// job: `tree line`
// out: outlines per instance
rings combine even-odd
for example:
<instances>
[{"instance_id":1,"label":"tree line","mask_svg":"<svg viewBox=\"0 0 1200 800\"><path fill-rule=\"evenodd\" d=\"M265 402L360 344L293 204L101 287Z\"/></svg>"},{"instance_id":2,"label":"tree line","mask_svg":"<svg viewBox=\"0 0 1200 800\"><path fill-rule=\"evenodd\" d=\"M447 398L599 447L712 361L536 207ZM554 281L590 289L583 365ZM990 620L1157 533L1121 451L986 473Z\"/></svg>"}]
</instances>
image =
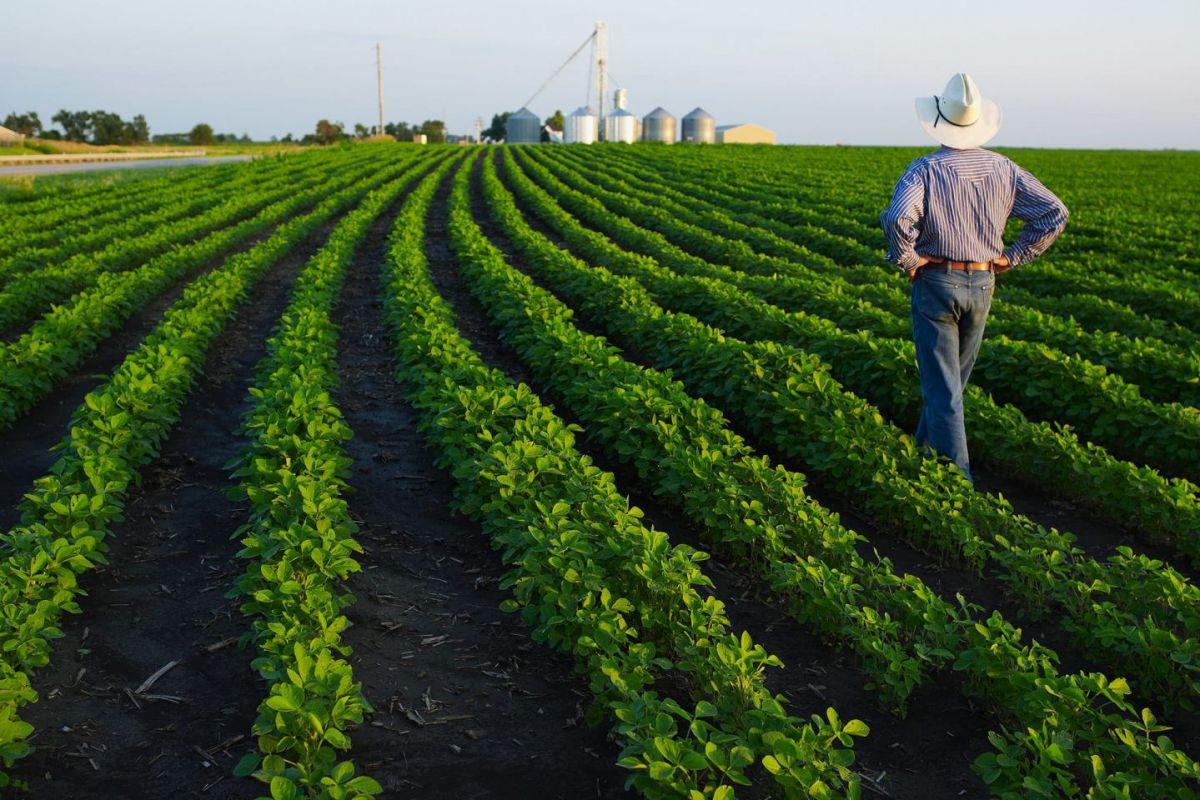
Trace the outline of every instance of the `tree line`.
<instances>
[{"instance_id":1,"label":"tree line","mask_svg":"<svg viewBox=\"0 0 1200 800\"><path fill-rule=\"evenodd\" d=\"M115 113L104 111L70 111L63 108L50 119L63 130L44 126L37 112L31 111L23 114L9 113L2 125L29 138L83 142L98 145L125 145L150 143L205 145L230 142L251 142L249 134L216 133L209 123L199 123L186 133L167 133L151 136L149 125L141 113L126 121ZM289 133L282 138L272 137L272 141L293 142L305 144L332 144L348 138L364 139L379 134L378 126L354 125L352 134L347 132L343 123L320 119L313 132L298 138ZM403 142L412 142L416 134L423 134L429 143L444 143L450 138L443 120L427 120L421 123L394 122L385 124L383 134Z\"/></svg>"},{"instance_id":2,"label":"tree line","mask_svg":"<svg viewBox=\"0 0 1200 800\"><path fill-rule=\"evenodd\" d=\"M391 122L384 124L383 134L402 142L411 142L417 134L424 135L428 143L445 143L448 139L448 131L443 120L427 120L421 123ZM299 140L304 143L331 144L349 138L365 139L379 134L378 126L367 126L357 122L353 128L353 135L347 132L342 122L331 122L327 119L318 120L315 132ZM290 132L282 141L294 141Z\"/></svg>"},{"instance_id":3,"label":"tree line","mask_svg":"<svg viewBox=\"0 0 1200 800\"><path fill-rule=\"evenodd\" d=\"M139 114L127 121L116 113L102 110L90 111L73 111L62 109L51 117L51 122L59 125L62 131L44 126L36 111L30 111L23 114L9 113L3 122L3 126L31 138L85 142L98 145L118 145L141 144L150 141L150 128L144 116Z\"/></svg>"}]
</instances>

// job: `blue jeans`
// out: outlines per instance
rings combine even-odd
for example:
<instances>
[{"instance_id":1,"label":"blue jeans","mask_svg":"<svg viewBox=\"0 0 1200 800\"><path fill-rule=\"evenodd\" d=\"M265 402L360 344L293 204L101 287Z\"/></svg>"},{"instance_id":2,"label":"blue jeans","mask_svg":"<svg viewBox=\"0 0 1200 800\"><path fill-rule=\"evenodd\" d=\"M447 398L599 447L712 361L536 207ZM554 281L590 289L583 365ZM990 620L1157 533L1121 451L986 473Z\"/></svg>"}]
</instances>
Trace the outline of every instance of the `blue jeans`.
<instances>
[{"instance_id":1,"label":"blue jeans","mask_svg":"<svg viewBox=\"0 0 1200 800\"><path fill-rule=\"evenodd\" d=\"M916 434L917 446L935 451L953 461L972 480L970 469L963 410L963 395L982 340L994 289L995 277L992 271L955 271L938 264L922 268L913 285L911 299L913 333L923 398L923 407Z\"/></svg>"}]
</instances>

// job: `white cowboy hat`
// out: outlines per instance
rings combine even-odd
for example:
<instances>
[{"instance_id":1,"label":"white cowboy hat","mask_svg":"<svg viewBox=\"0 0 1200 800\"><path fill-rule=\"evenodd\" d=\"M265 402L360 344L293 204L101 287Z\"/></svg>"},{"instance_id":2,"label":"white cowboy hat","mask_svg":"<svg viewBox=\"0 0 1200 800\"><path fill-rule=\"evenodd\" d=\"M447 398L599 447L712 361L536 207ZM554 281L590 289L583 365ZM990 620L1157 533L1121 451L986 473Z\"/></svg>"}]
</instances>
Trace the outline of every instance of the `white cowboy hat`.
<instances>
[{"instance_id":1,"label":"white cowboy hat","mask_svg":"<svg viewBox=\"0 0 1200 800\"><path fill-rule=\"evenodd\" d=\"M938 142L951 148L966 149L980 146L992 138L1000 128L1001 118L1000 108L991 100L983 98L972 78L967 73L958 73L951 78L942 94L930 97L918 97L915 102L918 118L925 131Z\"/></svg>"}]
</instances>

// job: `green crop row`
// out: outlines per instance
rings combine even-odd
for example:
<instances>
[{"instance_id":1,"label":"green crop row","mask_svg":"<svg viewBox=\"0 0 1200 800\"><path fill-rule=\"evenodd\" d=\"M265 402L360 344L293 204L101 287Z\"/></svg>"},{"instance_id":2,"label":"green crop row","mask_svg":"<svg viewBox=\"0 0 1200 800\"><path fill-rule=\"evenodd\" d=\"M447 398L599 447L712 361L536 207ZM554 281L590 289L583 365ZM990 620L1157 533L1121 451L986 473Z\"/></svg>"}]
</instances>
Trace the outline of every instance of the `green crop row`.
<instances>
[{"instance_id":1,"label":"green crop row","mask_svg":"<svg viewBox=\"0 0 1200 800\"><path fill-rule=\"evenodd\" d=\"M340 633L351 624L342 612L355 600L342 586L348 575L361 569L354 556L362 551L344 496L350 461L342 447L353 435L330 395L337 385L337 329L329 314L338 297L346 268L371 224L414 179L418 160L407 173L373 192L337 224L323 247L301 268L290 299L257 370L251 408L243 417L242 432L252 439L233 465L238 497L250 501L250 521L236 532L244 546L239 555L250 563L228 596L242 599L242 611L255 619L245 640L253 642L261 655L252 664L270 687L254 726L259 751L246 755L234 772L253 776L271 786L272 800L344 800L375 797L383 788L369 776L355 776L355 765L337 755L351 746L347 728L360 722L370 707L354 677Z\"/></svg>"},{"instance_id":2,"label":"green crop row","mask_svg":"<svg viewBox=\"0 0 1200 800\"><path fill-rule=\"evenodd\" d=\"M975 492L960 471L944 462L923 457L911 438L884 421L876 409L843 389L817 357L774 342L746 344L683 314L664 313L638 283L612 279L609 271L567 258L535 262L572 304L597 321L615 339L632 344L658 367L673 370L693 392L723 407L732 419L789 457L805 463L884 526L903 532L911 541L929 551L959 559L977 571L995 570L1030 613L1040 613L1049 602L1063 611L1062 626L1116 672L1137 675L1141 692L1170 704L1187 704L1200 686L1200 642L1190 634L1200 625L1200 593L1174 569L1122 547L1103 564L1089 558L1067 536L1017 515L1003 498ZM621 249L603 236L594 236L592 244L613 258Z\"/></svg>"},{"instance_id":3,"label":"green crop row","mask_svg":"<svg viewBox=\"0 0 1200 800\"><path fill-rule=\"evenodd\" d=\"M0 539L0 704L0 754L5 768L29 751L30 726L17 718L17 708L36 700L27 674L49 662L52 641L63 636L58 624L63 613L78 613L78 575L104 562L105 542L122 513L127 494L141 466L150 460L176 420L181 405L203 365L206 350L248 294L249 288L286 254L395 171L388 170L330 195L313 211L285 222L265 241L231 258L219 269L192 283L141 345L128 356L108 381L89 393L71 420L70 433L58 447L63 452L48 474L38 479L23 500L21 522Z\"/></svg>"},{"instance_id":4,"label":"green crop row","mask_svg":"<svg viewBox=\"0 0 1200 800\"><path fill-rule=\"evenodd\" d=\"M1130 336L1130 331L1099 333L1083 330L1074 320L1014 303L1013 290L1005 277L1002 288L1003 302L994 304L988 327L989 333L1040 343L1099 364L1136 384L1147 397L1162 402L1178 402L1195 407L1200 405L1200 352ZM603 183L610 177L621 177L628 187L646 186L635 197L654 205L661 197L673 201L677 217L754 246L758 252L814 267L832 267L834 262L787 239L789 226L762 216L760 202L730 196L736 187L721 189L701 178L670 183L644 172L623 170L607 159L602 170L591 168L585 172L590 181ZM862 298L907 319L908 296L895 279L894 270L889 266L882 271L833 269L837 276L854 282ZM577 157L563 162L580 166L588 160ZM877 226L870 233L872 242L881 238ZM908 336L907 326L888 335ZM864 257L879 261L872 253L859 253ZM838 225L836 216L828 224Z\"/></svg>"},{"instance_id":5,"label":"green crop row","mask_svg":"<svg viewBox=\"0 0 1200 800\"><path fill-rule=\"evenodd\" d=\"M266 180L290 169L279 162L262 162L239 170L231 165L213 173L203 170L183 174L177 184L160 186L154 191L143 191L131 197L113 197L99 196L73 210L84 214L75 218L56 222L50 218L33 230L26 230L21 226L0 230L0 281L7 282L13 275L59 261L85 249L102 249L113 238L136 235L160 224L177 219L189 213L188 208L203 209L231 195L220 192L223 186L243 184L256 173ZM74 203L63 203L69 208Z\"/></svg>"},{"instance_id":6,"label":"green crop row","mask_svg":"<svg viewBox=\"0 0 1200 800\"><path fill-rule=\"evenodd\" d=\"M1104 203L1102 209L1084 206L1084 218L1091 221L1095 238L1094 220L1101 218L1112 220L1111 229L1102 233L1100 250L1078 251L1073 246L1076 223L1072 222L1061 248L1057 246L1043 263L1050 273L1036 278L1035 292L1044 293L1047 279L1064 293L1075 291L1108 293L1132 289L1142 299L1195 296L1196 288L1187 266L1195 261L1180 244L1186 240L1186 226L1176 217L1173 230L1161 230L1158 238L1150 228L1163 220L1152 213L1141 220L1138 231L1123 229L1110 212L1111 203ZM790 154L769 153L755 160L754 169L773 168L765 180L746 181L743 168L733 167L734 178L715 190L738 195L752 202L793 204L796 217L876 251L877 259L881 242L877 225L878 212L890 197L894 175L868 175L868 180L856 186L824 182L819 186L798 186L787 176ZM1052 183L1072 199L1088 184L1076 173ZM1163 258L1160 245L1176 250L1173 258ZM1120 243L1123 236L1134 246L1122 249ZM1133 203L1122 204L1122 209L1133 207ZM1160 269L1166 265L1185 268ZM694 174L702 179L703 171Z\"/></svg>"},{"instance_id":7,"label":"green crop row","mask_svg":"<svg viewBox=\"0 0 1200 800\"><path fill-rule=\"evenodd\" d=\"M1072 424L1091 440L1132 461L1145 462L1182 477L1200 480L1200 411L1175 404L1156 404L1142 397L1138 389L1101 367L1033 343L994 337L982 349L972 376L977 384L1035 417ZM814 273L795 262L754 253L746 243L711 233L705 228L677 219L678 207L659 196L653 204L633 198L629 191L613 192L598 188L594 179L559 171L558 176L578 189L582 188L615 214L636 219L639 226L659 232L676 245L705 260L722 263L753 274L765 275L784 274L811 278L807 283L831 284L837 276ZM909 318L908 302L901 300L889 310L894 314L893 325ZM709 218L720 216L716 211Z\"/></svg>"},{"instance_id":8,"label":"green crop row","mask_svg":"<svg viewBox=\"0 0 1200 800\"><path fill-rule=\"evenodd\" d=\"M456 506L481 522L509 568L504 582L537 640L574 655L596 698L590 715L611 714L622 750L621 765L632 772L629 782L650 798L733 798L735 785L748 783L747 769L758 761L771 772L778 789L789 797L859 797L858 777L852 770L852 738L868 732L859 720L841 721L832 709L808 723L791 716L764 687L764 672L780 663L747 635L733 636L721 602L703 592L711 584L697 566L706 556L685 546L671 546L665 534L643 526L640 512L619 494L611 475L596 468L574 446L574 432L525 386L513 386L502 374L486 367L454 328L453 314L432 288L423 250L425 214L436 185L429 183L418 190L402 213L390 250L387 308L396 337L399 378L423 420L422 426L456 481ZM651 688L666 673L693 699L686 705ZM465 185L460 178L455 187L460 211ZM452 220L452 240L460 229Z\"/></svg>"},{"instance_id":9,"label":"green crop row","mask_svg":"<svg viewBox=\"0 0 1200 800\"><path fill-rule=\"evenodd\" d=\"M20 234L36 234L40 231L86 222L112 204L134 203L180 184L202 185L227 179L243 165L239 164L225 164L202 170L188 170L113 184L105 180L55 187L28 198L16 196L0 204L0 235L20 238Z\"/></svg>"},{"instance_id":10,"label":"green crop row","mask_svg":"<svg viewBox=\"0 0 1200 800\"><path fill-rule=\"evenodd\" d=\"M588 436L634 467L655 493L674 502L699 525L713 544L747 566L786 602L793 615L853 647L885 703L903 708L909 693L931 673L948 665L967 674L964 692L988 703L1009 728L997 740L1000 753L977 759L977 770L998 790L1032 781L1048 786L1063 775L1088 775L1095 786L1114 791L1138 778L1158 782L1164 794L1195 776L1194 764L1170 748L1130 753L1119 739L1144 737L1148 723L1127 700L1128 685L1098 675L1058 675L1055 655L1039 645L1023 646L1019 633L996 612L983 623L981 609L960 599L958 605L949 604L913 575L896 576L886 558L867 563L854 549L858 537L805 495L802 476L770 465L730 431L720 413L687 395L681 384L658 372L634 366L600 338L583 334L571 324L571 311L507 264L476 228L460 232L462 265L474 291L515 350L585 424ZM489 159L483 173L483 193L491 215L524 260L545 263L566 257L530 228L497 179ZM1047 771L1044 742L1057 737L1071 741L1070 757ZM1014 762L1005 759L1015 750L1025 754Z\"/></svg>"},{"instance_id":11,"label":"green crop row","mask_svg":"<svg viewBox=\"0 0 1200 800\"><path fill-rule=\"evenodd\" d=\"M19 276L0 291L0 329L6 330L34 318L56 303L64 301L73 294L93 287L100 276L142 266L144 260L160 255L169 257L175 249L186 246L201 237L253 215L269 202L288 197L305 188L318 186L325 180L339 178L335 173L320 169L285 172L281 178L250 187L249 191L180 224L153 231L131 240L114 239L100 252L81 251L61 264L55 264Z\"/></svg>"},{"instance_id":12,"label":"green crop row","mask_svg":"<svg viewBox=\"0 0 1200 800\"><path fill-rule=\"evenodd\" d=\"M589 247L589 237L562 218L546 221L591 258L621 274L633 275L669 305L747 340L774 339L819 355L841 383L881 409L896 423L914 427L922 403L913 373L915 354L910 340L878 337L864 320L864 305L825 289L823 283L745 276L727 267L713 266L672 246L660 234L640 229L630 221L612 218L605 206L531 166L529 172L552 190L556 201L596 229L609 233L623 248L652 256L678 274L655 268L654 263L625 250ZM1052 484L1054 491L1102 514L1128 521L1157 541L1166 542L1191 558L1200 558L1200 496L1194 484L1182 479L1167 479L1151 469L1116 459L1099 446L1081 443L1071 431L1045 423L1032 423L1012 405L999 404L974 385L965 393L964 408L971 430L988 432L972 445L977 457L1030 484ZM785 293L806 310L788 313L758 298L776 298ZM544 191L519 175L513 177L523 198L540 197ZM551 213L541 202L538 215Z\"/></svg>"},{"instance_id":13,"label":"green crop row","mask_svg":"<svg viewBox=\"0 0 1200 800\"><path fill-rule=\"evenodd\" d=\"M1150 335L1194 347L1197 339L1197 290L1193 281L1173 281L1174 270L1163 270L1160 256L1152 250L1139 260L1122 262L1114 275L1093 274L1087 261L1064 267L1056 265L1053 253L1033 270L1016 270L1007 277L1004 290L1008 299L1054 314L1071 315L1091 328L1138 336ZM708 192L717 193L716 206L723 208L739 200L749 202L757 212L787 223L783 235L847 266L879 265L882 237L873 224L890 196L891 186L880 186L874 195L857 188L823 185L818 190L785 183L771 191L769 177L764 181L763 164L745 165L755 173L735 168L719 189L709 179L714 165L695 166L689 176ZM854 209L862 209L865 219L853 220ZM778 159L771 166L783 166Z\"/></svg>"},{"instance_id":14,"label":"green crop row","mask_svg":"<svg viewBox=\"0 0 1200 800\"><path fill-rule=\"evenodd\" d=\"M29 410L103 341L153 298L195 270L237 245L316 203L333 191L375 172L379 166L371 162L344 172L335 180L280 196L277 189L266 189L263 196L250 195L243 201L255 207L271 203L251 218L185 246L179 247L133 271L101 274L91 288L78 294L68 303L54 308L17 340L0 346L0 428L7 428Z\"/></svg>"},{"instance_id":15,"label":"green crop row","mask_svg":"<svg viewBox=\"0 0 1200 800\"><path fill-rule=\"evenodd\" d=\"M222 184L243 178L255 170L237 170L231 164L214 171L200 170L183 175L177 184L155 187L154 191L143 190L128 196L98 196L86 201L62 202L55 211L71 210L69 215L48 213L45 218L24 225L14 221L0 226L0 273L6 281L19 262L27 269L61 258L67 243L84 238L102 245L105 229L143 230L151 224L150 219L171 211L179 212L184 206L170 201L206 196Z\"/></svg>"},{"instance_id":16,"label":"green crop row","mask_svg":"<svg viewBox=\"0 0 1200 800\"><path fill-rule=\"evenodd\" d=\"M0 252L0 285L6 285L13 279L51 267L57 268L97 261L110 270L150 257L163 251L162 236L172 224L186 226L201 213L234 199L247 190L252 191L283 179L295 180L307 174L319 174L324 172L316 162L306 168L282 162L268 162L233 173L217 185L197 185L188 182L156 192L135 205L107 204L101 207L106 213L98 213L76 227L64 226L52 231L54 237L42 246L32 246L27 235L23 235L18 246ZM165 242L186 241L195 234L186 234Z\"/></svg>"}]
</instances>

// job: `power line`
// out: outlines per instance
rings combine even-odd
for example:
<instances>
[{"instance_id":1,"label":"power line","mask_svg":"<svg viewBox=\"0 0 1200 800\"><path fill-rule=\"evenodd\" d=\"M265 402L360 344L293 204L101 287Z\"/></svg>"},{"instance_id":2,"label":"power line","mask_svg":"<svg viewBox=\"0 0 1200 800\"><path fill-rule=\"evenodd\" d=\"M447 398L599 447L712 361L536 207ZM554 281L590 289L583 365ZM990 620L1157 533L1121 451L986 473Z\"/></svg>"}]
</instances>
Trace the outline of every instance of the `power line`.
<instances>
[{"instance_id":1,"label":"power line","mask_svg":"<svg viewBox=\"0 0 1200 800\"><path fill-rule=\"evenodd\" d=\"M594 31L568 58L563 64L559 67L554 72L522 106L528 108L533 102L547 87L574 59L586 47L592 42L595 37Z\"/></svg>"}]
</instances>

